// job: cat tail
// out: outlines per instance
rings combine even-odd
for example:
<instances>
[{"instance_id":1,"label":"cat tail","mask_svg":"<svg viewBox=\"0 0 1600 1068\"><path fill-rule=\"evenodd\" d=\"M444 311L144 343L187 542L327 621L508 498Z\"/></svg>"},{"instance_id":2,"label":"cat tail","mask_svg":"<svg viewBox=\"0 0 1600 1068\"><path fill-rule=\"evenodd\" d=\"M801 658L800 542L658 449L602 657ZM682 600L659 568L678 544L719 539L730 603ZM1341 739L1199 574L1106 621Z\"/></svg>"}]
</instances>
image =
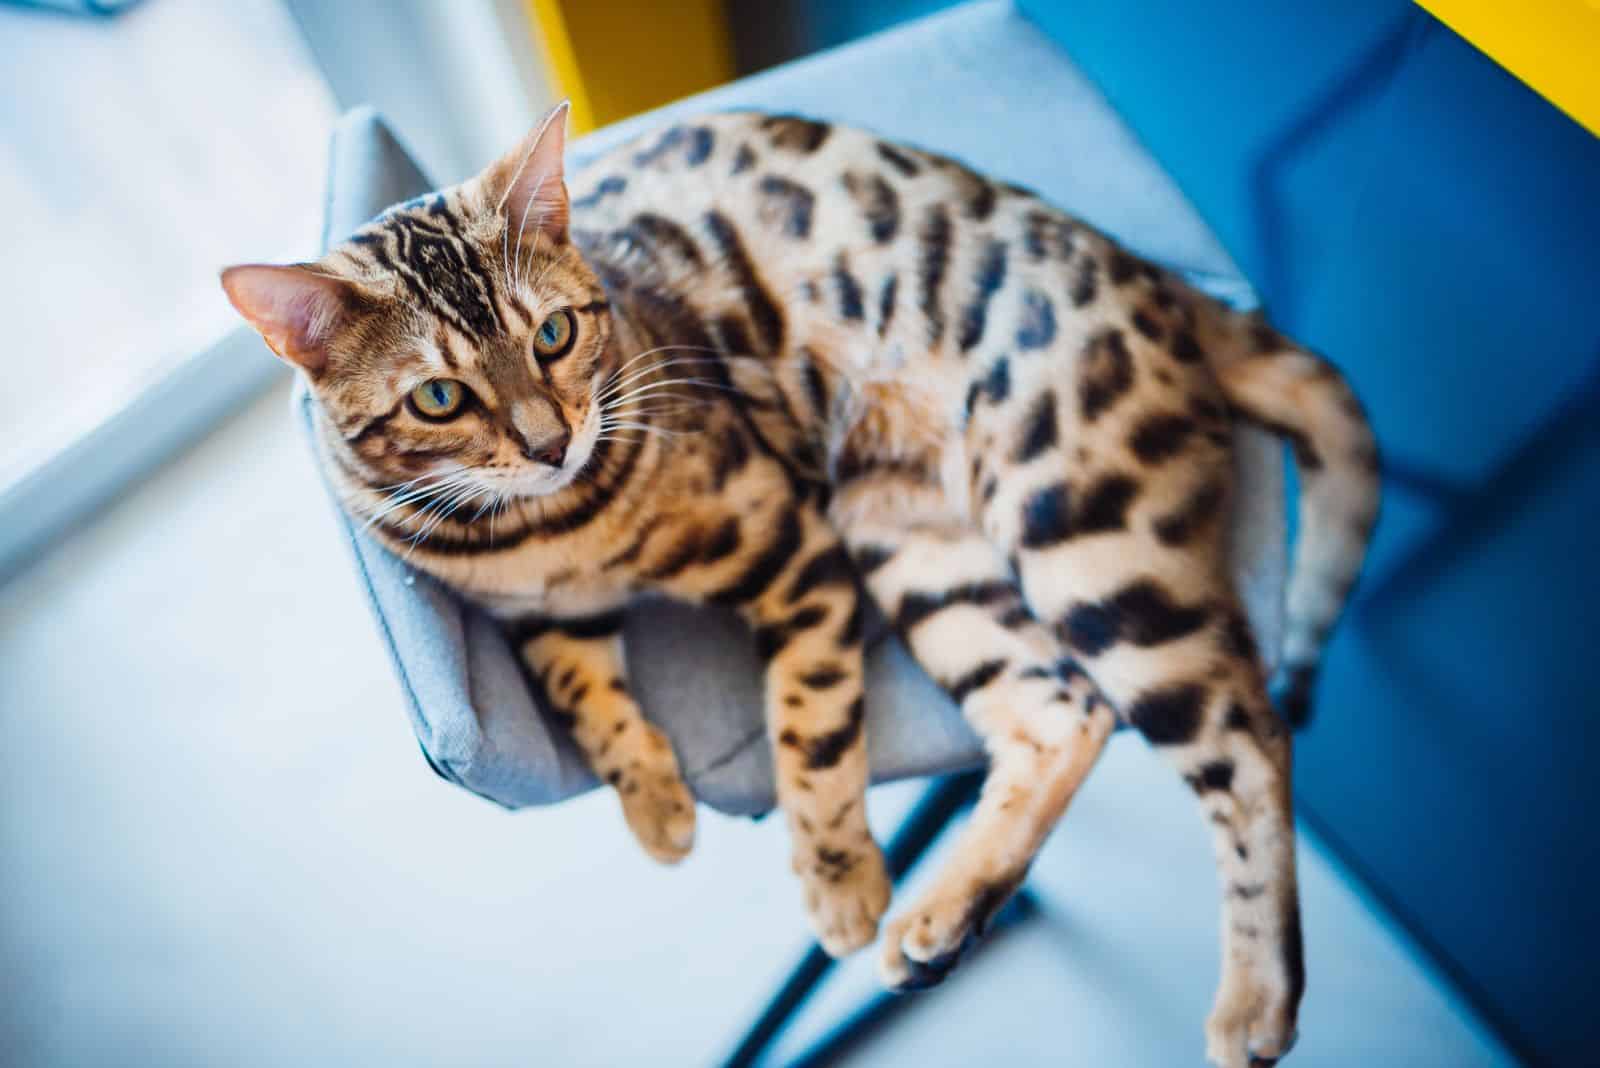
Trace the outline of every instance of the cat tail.
<instances>
[{"instance_id":1,"label":"cat tail","mask_svg":"<svg viewBox=\"0 0 1600 1068\"><path fill-rule=\"evenodd\" d=\"M1289 342L1257 317L1246 318L1249 354L1226 360L1217 370L1223 393L1235 415L1281 437L1292 447L1299 479L1298 528L1286 595L1286 629L1280 662L1271 686L1274 702L1293 727L1301 727L1310 719L1312 695L1324 646L1347 601L1362 565L1378 512L1380 493L1379 453L1364 410L1341 373L1330 362Z\"/></svg>"}]
</instances>

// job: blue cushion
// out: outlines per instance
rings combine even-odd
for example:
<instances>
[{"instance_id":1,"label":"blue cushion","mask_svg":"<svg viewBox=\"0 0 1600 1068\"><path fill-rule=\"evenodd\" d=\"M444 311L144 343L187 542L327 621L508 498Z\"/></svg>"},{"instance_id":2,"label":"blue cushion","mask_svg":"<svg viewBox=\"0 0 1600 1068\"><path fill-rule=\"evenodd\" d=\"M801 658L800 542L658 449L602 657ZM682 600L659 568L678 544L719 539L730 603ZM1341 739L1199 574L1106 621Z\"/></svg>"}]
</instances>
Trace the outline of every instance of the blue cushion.
<instances>
[{"instance_id":1,"label":"blue cushion","mask_svg":"<svg viewBox=\"0 0 1600 1068\"><path fill-rule=\"evenodd\" d=\"M1061 51L1006 5L980 3L731 85L585 137L570 152L576 165L673 114L744 107L796 112L866 126L889 136L953 155L998 178L1025 184L1220 296L1247 304L1251 295L1236 269L1178 190ZM413 727L431 763L442 776L510 808L556 802L596 785L568 740L535 703L507 644L489 620L343 522L372 607L408 700ZM765 811L773 801L772 771L762 722L759 667L750 638L736 620L719 612L651 601L630 611L627 628L630 667L645 713L668 732L698 798L733 814ZM953 705L880 627L868 650L868 745L875 782L970 767L982 760L982 748ZM1239 436L1243 505L1235 519L1236 568L1262 647L1277 648L1284 563L1281 455L1276 443L1252 431ZM325 239L335 241L384 207L430 188L378 116L369 110L347 114L335 133Z\"/></svg>"}]
</instances>

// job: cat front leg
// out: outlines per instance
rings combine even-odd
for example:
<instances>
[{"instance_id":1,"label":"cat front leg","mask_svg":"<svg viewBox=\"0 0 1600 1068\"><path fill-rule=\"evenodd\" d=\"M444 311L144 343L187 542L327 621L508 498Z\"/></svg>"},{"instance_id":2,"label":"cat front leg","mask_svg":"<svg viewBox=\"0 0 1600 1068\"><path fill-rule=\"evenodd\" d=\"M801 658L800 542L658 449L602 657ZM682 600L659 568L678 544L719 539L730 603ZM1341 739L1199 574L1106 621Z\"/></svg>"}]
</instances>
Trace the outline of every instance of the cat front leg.
<instances>
[{"instance_id":1,"label":"cat front leg","mask_svg":"<svg viewBox=\"0 0 1600 1068\"><path fill-rule=\"evenodd\" d=\"M777 776L777 796L792 835L792 866L801 880L806 908L820 945L833 956L841 956L872 942L892 891L881 854L868 828L865 806L868 766L864 728L862 600L850 559L822 516L801 510L776 519L771 542L791 548L781 562L775 554L761 554L769 574L752 576L742 610L755 627L759 650L766 663L766 716Z\"/></svg>"},{"instance_id":2,"label":"cat front leg","mask_svg":"<svg viewBox=\"0 0 1600 1068\"><path fill-rule=\"evenodd\" d=\"M620 612L581 619L529 620L510 625L510 633L531 674L542 684L556 719L569 731L591 769L616 791L629 827L648 854L661 863L673 864L684 858L692 848L695 826L694 800L683 778L667 735L645 719L628 686Z\"/></svg>"}]
</instances>

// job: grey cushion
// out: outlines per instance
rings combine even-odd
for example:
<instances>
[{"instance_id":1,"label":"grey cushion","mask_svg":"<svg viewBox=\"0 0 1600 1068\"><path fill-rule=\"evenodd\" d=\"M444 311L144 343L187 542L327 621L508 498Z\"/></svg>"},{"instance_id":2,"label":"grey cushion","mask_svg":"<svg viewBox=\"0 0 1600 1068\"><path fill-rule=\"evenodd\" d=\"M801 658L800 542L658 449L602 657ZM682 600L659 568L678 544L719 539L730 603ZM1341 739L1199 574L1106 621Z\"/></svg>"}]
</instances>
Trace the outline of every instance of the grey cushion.
<instances>
[{"instance_id":1,"label":"grey cushion","mask_svg":"<svg viewBox=\"0 0 1600 1068\"><path fill-rule=\"evenodd\" d=\"M888 136L951 154L994 176L1027 185L1223 298L1245 305L1252 298L1238 271L1177 189L1065 55L1007 4L975 4L685 101L584 137L570 151L576 165L672 114L743 107L790 111L863 125ZM531 696L508 645L489 620L340 520L407 699L412 725L431 764L446 778L508 807L553 803L597 785L568 741ZM725 613L650 601L630 610L627 628L630 667L646 714L669 733L696 796L725 812L762 812L773 804L772 766L764 739L758 665L748 633ZM868 743L875 782L964 768L982 761L982 748L951 703L882 629L869 645ZM1271 658L1279 645L1284 551L1282 450L1266 436L1247 430L1238 438L1243 500L1234 524L1235 565L1261 645ZM428 190L429 184L374 111L358 109L342 118L334 137L324 240L336 241L384 207ZM297 401L305 419L311 402L302 394Z\"/></svg>"}]
</instances>

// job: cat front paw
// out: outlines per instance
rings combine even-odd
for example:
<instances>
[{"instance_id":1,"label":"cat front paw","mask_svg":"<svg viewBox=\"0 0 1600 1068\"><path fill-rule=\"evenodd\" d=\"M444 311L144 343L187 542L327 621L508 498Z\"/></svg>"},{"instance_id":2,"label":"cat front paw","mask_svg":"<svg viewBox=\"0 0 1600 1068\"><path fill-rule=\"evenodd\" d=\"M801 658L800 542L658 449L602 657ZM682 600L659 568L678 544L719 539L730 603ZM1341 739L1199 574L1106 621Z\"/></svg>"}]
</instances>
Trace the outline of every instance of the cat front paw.
<instances>
[{"instance_id":1,"label":"cat front paw","mask_svg":"<svg viewBox=\"0 0 1600 1068\"><path fill-rule=\"evenodd\" d=\"M815 842L798 849L793 863L802 881L806 911L818 941L830 956L840 958L871 943L876 935L879 921L889 904L892 887L881 853L869 836L844 845Z\"/></svg>"},{"instance_id":2,"label":"cat front paw","mask_svg":"<svg viewBox=\"0 0 1600 1068\"><path fill-rule=\"evenodd\" d=\"M683 779L669 742L660 731L650 726L639 754L608 773L606 777L618 794L627 823L644 850L654 859L664 864L676 864L688 855L693 845L696 821L694 798Z\"/></svg>"}]
</instances>

